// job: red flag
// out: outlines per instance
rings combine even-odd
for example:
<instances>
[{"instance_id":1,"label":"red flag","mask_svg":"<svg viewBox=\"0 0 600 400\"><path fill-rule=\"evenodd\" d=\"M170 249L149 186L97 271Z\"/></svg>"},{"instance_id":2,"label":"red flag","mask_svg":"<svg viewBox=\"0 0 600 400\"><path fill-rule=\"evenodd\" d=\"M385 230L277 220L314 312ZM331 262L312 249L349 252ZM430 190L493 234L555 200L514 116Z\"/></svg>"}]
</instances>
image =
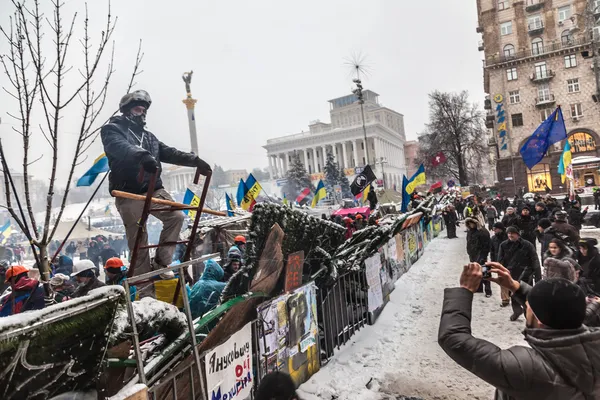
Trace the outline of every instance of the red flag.
<instances>
[{"instance_id":1,"label":"red flag","mask_svg":"<svg viewBox=\"0 0 600 400\"><path fill-rule=\"evenodd\" d=\"M298 203L301 203L311 192L312 191L308 188L305 188L298 196L296 199L297 204Z\"/></svg>"},{"instance_id":2,"label":"red flag","mask_svg":"<svg viewBox=\"0 0 600 400\"><path fill-rule=\"evenodd\" d=\"M435 155L432 159L431 162L432 162L432 166L435 167L445 162L446 162L446 158L443 152L441 151Z\"/></svg>"},{"instance_id":3,"label":"red flag","mask_svg":"<svg viewBox=\"0 0 600 400\"><path fill-rule=\"evenodd\" d=\"M430 186L429 192L436 193L438 193L442 191L442 186L443 186L441 181L437 182Z\"/></svg>"}]
</instances>

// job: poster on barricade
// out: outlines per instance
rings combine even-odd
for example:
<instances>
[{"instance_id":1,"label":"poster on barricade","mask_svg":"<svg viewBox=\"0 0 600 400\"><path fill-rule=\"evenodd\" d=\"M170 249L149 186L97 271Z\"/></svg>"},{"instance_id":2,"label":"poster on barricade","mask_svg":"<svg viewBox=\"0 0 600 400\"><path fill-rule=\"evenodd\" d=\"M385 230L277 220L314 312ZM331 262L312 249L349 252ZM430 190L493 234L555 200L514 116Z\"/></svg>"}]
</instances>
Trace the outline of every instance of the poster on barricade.
<instances>
[{"instance_id":1,"label":"poster on barricade","mask_svg":"<svg viewBox=\"0 0 600 400\"><path fill-rule=\"evenodd\" d=\"M433 232L433 221L432 223L431 219L427 225L427 233L428 241L430 244L434 237Z\"/></svg>"},{"instance_id":2,"label":"poster on barricade","mask_svg":"<svg viewBox=\"0 0 600 400\"><path fill-rule=\"evenodd\" d=\"M205 370L208 393L208 400L215 399L238 399L242 400L248 398L251 394L254 377L252 359L252 334L251 323L249 323L239 331L234 334L223 344L208 352L205 358Z\"/></svg>"},{"instance_id":3,"label":"poster on barricade","mask_svg":"<svg viewBox=\"0 0 600 400\"><path fill-rule=\"evenodd\" d=\"M433 224L433 236L436 237L437 237L442 230L442 225L441 220L442 222L442 217L439 215L435 215L432 220Z\"/></svg>"},{"instance_id":4,"label":"poster on barricade","mask_svg":"<svg viewBox=\"0 0 600 400\"><path fill-rule=\"evenodd\" d=\"M366 279L368 287L368 311L373 312L383 305L383 297L380 274L381 264L379 254L377 254L365 260L366 272Z\"/></svg>"},{"instance_id":5,"label":"poster on barricade","mask_svg":"<svg viewBox=\"0 0 600 400\"><path fill-rule=\"evenodd\" d=\"M412 226L405 231L405 237L406 239L405 244L405 248L408 249L407 253L409 257L410 265L413 265L418 259L418 247L417 230L416 226Z\"/></svg>"},{"instance_id":6,"label":"poster on barricade","mask_svg":"<svg viewBox=\"0 0 600 400\"><path fill-rule=\"evenodd\" d=\"M259 348L262 371L270 372L278 370L289 374L298 386L308 380L320 367L318 347L317 303L316 286L312 282L289 293L262 304L258 308L259 318L262 322L262 328L259 332Z\"/></svg>"},{"instance_id":7,"label":"poster on barricade","mask_svg":"<svg viewBox=\"0 0 600 400\"><path fill-rule=\"evenodd\" d=\"M415 226L416 230L417 241L418 253L418 258L422 257L422 256L424 252L423 231L423 220L422 220Z\"/></svg>"}]
</instances>

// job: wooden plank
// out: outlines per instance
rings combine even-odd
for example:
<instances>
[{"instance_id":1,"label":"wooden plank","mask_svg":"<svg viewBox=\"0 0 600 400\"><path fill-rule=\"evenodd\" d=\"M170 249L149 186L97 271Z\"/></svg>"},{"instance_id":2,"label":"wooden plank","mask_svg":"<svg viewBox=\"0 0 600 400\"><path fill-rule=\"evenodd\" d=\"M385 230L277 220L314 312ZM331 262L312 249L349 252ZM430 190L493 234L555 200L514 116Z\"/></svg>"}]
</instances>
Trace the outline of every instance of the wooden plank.
<instances>
[{"instance_id":1,"label":"wooden plank","mask_svg":"<svg viewBox=\"0 0 600 400\"><path fill-rule=\"evenodd\" d=\"M188 205L167 200L159 199L153 197L151 200L152 203L171 207L176 208L180 210L186 209L190 209ZM132 200L144 201L146 198L146 196L115 190L114 189L111 193L113 197L124 198ZM219 216L227 216L227 213L204 208L202 210L203 213Z\"/></svg>"}]
</instances>

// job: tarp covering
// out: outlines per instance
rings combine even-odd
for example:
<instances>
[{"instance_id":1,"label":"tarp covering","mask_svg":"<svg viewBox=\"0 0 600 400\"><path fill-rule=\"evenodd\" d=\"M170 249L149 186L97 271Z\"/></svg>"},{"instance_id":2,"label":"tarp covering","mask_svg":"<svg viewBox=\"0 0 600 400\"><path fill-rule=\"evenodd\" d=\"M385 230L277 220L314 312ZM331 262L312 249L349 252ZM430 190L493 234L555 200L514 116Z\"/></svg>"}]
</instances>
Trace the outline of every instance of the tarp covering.
<instances>
[{"instance_id":1,"label":"tarp covering","mask_svg":"<svg viewBox=\"0 0 600 400\"><path fill-rule=\"evenodd\" d=\"M78 240L85 239L102 235L107 237L110 235L115 235L115 233L106 231L92 227L91 226L91 230L88 230L88 226L84 223L80 221L75 228L69 237L70 240ZM53 239L62 240L67 236L69 231L73 225L73 221L61 221L59 224Z\"/></svg>"},{"instance_id":2,"label":"tarp covering","mask_svg":"<svg viewBox=\"0 0 600 400\"><path fill-rule=\"evenodd\" d=\"M359 213L365 215L365 216L369 216L370 212L370 208L368 207L358 207L356 208L339 209L332 213L332 215L337 216L337 215L341 216L352 215Z\"/></svg>"}]
</instances>

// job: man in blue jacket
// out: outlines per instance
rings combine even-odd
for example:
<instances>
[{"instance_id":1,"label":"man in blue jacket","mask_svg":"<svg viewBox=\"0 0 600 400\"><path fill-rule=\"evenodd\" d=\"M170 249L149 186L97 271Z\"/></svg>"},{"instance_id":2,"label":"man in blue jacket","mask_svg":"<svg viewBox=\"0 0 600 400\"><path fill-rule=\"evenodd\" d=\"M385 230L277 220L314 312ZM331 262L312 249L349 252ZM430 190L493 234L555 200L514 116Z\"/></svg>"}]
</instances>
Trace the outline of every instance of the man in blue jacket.
<instances>
[{"instance_id":1,"label":"man in blue jacket","mask_svg":"<svg viewBox=\"0 0 600 400\"><path fill-rule=\"evenodd\" d=\"M101 136L111 172L109 178L109 191L118 190L136 194L147 194L151 177L158 172L153 198L174 201L164 188L160 175L162 162L178 165L198 168L204 176L212 171L208 164L193 153L187 153L168 146L161 142L152 133L145 129L147 111L151 104L151 98L145 90L137 90L124 96L121 100L119 106L122 115L114 117L101 129ZM143 202L129 199L117 198L115 204L125 226L129 249L133 252L138 225L143 209ZM157 249L155 258L151 262L148 249L141 250L135 265L130 266L137 275L168 266L171 262L173 253L175 249L174 245L167 245ZM159 243L177 242L184 218L181 211L152 213L164 223ZM147 245L147 234L144 230L141 246ZM152 208L161 208L157 204Z\"/></svg>"},{"instance_id":2,"label":"man in blue jacket","mask_svg":"<svg viewBox=\"0 0 600 400\"><path fill-rule=\"evenodd\" d=\"M224 275L224 271L220 265L214 260L209 260L205 262L205 269L199 281L195 283L191 290L190 299L190 306L193 319L200 317L213 308L217 303L226 284L221 281Z\"/></svg>"}]
</instances>

